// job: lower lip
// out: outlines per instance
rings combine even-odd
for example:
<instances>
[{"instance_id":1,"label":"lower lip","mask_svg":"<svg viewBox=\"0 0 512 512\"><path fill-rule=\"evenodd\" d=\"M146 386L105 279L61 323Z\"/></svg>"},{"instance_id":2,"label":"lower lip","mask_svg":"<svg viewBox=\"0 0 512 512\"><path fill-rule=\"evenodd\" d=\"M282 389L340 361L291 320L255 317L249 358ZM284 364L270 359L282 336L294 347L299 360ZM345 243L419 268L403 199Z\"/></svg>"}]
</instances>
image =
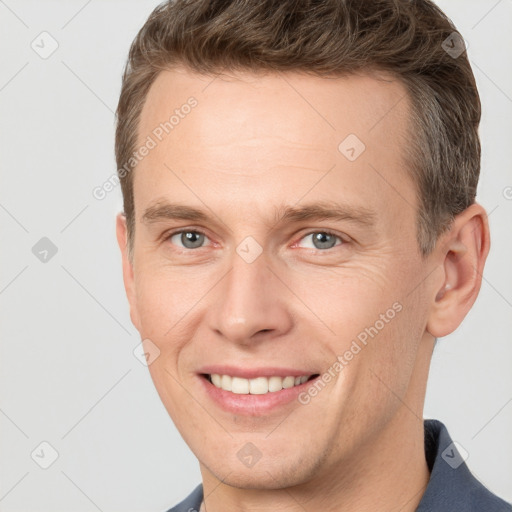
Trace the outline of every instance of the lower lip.
<instances>
[{"instance_id":1,"label":"lower lip","mask_svg":"<svg viewBox=\"0 0 512 512\"><path fill-rule=\"evenodd\" d=\"M295 401L299 406L298 395L305 390L319 378L318 376L300 385L274 392L269 392L265 394L238 394L218 388L214 385L206 378L200 375L199 378L209 398L227 412L252 416L259 416Z\"/></svg>"}]
</instances>

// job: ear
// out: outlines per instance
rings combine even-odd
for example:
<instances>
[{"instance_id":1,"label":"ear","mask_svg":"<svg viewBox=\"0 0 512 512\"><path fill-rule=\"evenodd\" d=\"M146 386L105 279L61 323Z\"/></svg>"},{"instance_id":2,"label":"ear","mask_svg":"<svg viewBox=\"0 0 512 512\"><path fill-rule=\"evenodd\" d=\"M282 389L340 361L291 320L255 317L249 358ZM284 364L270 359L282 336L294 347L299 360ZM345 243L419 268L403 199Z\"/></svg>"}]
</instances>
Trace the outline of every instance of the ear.
<instances>
[{"instance_id":1,"label":"ear","mask_svg":"<svg viewBox=\"0 0 512 512\"><path fill-rule=\"evenodd\" d=\"M448 335L458 327L474 303L480 290L484 266L490 247L490 236L487 215L484 208L480 204L475 203L455 217L451 227L447 233L443 234L435 250L435 258L442 269L441 277L432 291L431 308L427 324L427 331L436 338Z\"/></svg>"},{"instance_id":2,"label":"ear","mask_svg":"<svg viewBox=\"0 0 512 512\"><path fill-rule=\"evenodd\" d=\"M122 258L123 278L125 290L130 307L130 317L133 324L138 331L140 326L136 297L133 264L128 253L128 235L127 231L126 218L124 213L119 213L116 218L116 235L119 247L121 251Z\"/></svg>"}]
</instances>

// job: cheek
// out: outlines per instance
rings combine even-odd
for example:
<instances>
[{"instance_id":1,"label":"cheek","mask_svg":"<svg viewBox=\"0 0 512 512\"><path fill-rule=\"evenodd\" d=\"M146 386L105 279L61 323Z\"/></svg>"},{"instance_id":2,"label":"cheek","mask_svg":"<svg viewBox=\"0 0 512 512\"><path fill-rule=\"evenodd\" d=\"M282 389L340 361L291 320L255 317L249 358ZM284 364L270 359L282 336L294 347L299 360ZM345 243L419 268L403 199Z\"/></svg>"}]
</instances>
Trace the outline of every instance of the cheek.
<instances>
[{"instance_id":1,"label":"cheek","mask_svg":"<svg viewBox=\"0 0 512 512\"><path fill-rule=\"evenodd\" d=\"M315 324L331 338L340 340L341 344L332 348L339 350L344 348L346 341L355 338L367 328L379 321L380 316L392 307L397 295L393 291L390 281L385 271L367 266L351 267L347 266L329 271L323 268L290 273L287 279L290 287L303 304L302 312L302 319L312 318L310 324Z\"/></svg>"},{"instance_id":2,"label":"cheek","mask_svg":"<svg viewBox=\"0 0 512 512\"><path fill-rule=\"evenodd\" d=\"M417 300L407 289L407 283L411 281L411 275L407 276L407 265L385 267L385 260L378 265L362 265L357 268L336 269L326 276L325 272L310 273L308 277L297 275L290 286L309 308L304 310L303 318L311 318L310 325L326 335L317 337L330 357L331 366L337 359L342 365L343 377L336 386L341 394L356 393L362 401L364 396L373 396L370 401L375 403L375 394L381 399L387 394L385 384L379 381L379 377L393 389L402 394L408 381L421 335L422 312Z\"/></svg>"},{"instance_id":3,"label":"cheek","mask_svg":"<svg viewBox=\"0 0 512 512\"><path fill-rule=\"evenodd\" d=\"M388 302L381 303L372 318L368 317L368 323L359 334L360 339L362 333L365 343L358 358L358 367L354 366L353 370L358 375L352 375L353 379L360 382L353 387L358 388L358 402L367 404L368 408L374 408L381 411L383 415L388 415L400 405L401 400L405 400L411 381L417 360L418 349L422 340L425 312L418 294L409 294L395 287L394 292L387 295ZM347 368L349 374L353 368ZM377 415L377 410L372 412Z\"/></svg>"},{"instance_id":4,"label":"cheek","mask_svg":"<svg viewBox=\"0 0 512 512\"><path fill-rule=\"evenodd\" d=\"M148 267L140 270L137 275L136 297L137 309L139 315L141 327L141 336L158 339L165 344L165 340L176 338L176 333L180 331L186 323L186 317L205 294L208 288L206 283L203 287L201 279L190 279L186 276L168 268L153 269Z\"/></svg>"},{"instance_id":5,"label":"cheek","mask_svg":"<svg viewBox=\"0 0 512 512\"><path fill-rule=\"evenodd\" d=\"M338 407L329 405L332 417L332 424L338 425L343 424L346 430L355 440L359 439L360 432L365 432L367 436L376 435L400 408L401 404L409 402L406 397L411 380L419 339L411 328L414 321L414 312L405 305L400 306L397 302L398 308L383 308L377 307L377 311L387 316L388 323L373 314L357 319L361 327L355 325L352 332L358 331L356 335L340 338L337 352L341 359L343 367L333 389L333 393L329 400Z\"/></svg>"}]
</instances>

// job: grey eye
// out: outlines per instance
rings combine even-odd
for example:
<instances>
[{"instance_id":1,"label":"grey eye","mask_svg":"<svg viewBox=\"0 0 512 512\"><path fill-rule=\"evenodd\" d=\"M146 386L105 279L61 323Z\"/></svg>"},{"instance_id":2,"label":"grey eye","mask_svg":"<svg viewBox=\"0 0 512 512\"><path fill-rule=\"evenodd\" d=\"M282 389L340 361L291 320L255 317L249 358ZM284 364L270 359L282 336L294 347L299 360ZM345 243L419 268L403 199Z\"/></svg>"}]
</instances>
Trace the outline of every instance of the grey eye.
<instances>
[{"instance_id":1,"label":"grey eye","mask_svg":"<svg viewBox=\"0 0 512 512\"><path fill-rule=\"evenodd\" d=\"M170 237L171 242L176 244L176 241L174 240L177 236L181 245L185 248L189 249L193 249L201 247L205 239L205 235L196 231L183 231L176 233Z\"/></svg>"},{"instance_id":2,"label":"grey eye","mask_svg":"<svg viewBox=\"0 0 512 512\"><path fill-rule=\"evenodd\" d=\"M341 244L336 244L337 239L342 242L340 237L332 233L323 231L319 231L317 232L313 232L305 236L302 240L307 240L305 239L311 238L312 242L312 246L306 248L321 249L329 249Z\"/></svg>"}]
</instances>

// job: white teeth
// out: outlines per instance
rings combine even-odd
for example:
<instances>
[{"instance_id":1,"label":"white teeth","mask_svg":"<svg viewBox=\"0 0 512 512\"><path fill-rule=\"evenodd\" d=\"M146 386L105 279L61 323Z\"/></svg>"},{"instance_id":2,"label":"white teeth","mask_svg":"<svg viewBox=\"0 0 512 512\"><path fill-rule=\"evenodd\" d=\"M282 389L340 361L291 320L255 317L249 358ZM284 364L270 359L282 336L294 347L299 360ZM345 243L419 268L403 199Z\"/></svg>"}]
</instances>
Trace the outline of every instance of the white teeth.
<instances>
[{"instance_id":1,"label":"white teeth","mask_svg":"<svg viewBox=\"0 0 512 512\"><path fill-rule=\"evenodd\" d=\"M220 388L221 386L221 376L218 374L212 374L211 377L212 381L215 386Z\"/></svg>"},{"instance_id":2,"label":"white teeth","mask_svg":"<svg viewBox=\"0 0 512 512\"><path fill-rule=\"evenodd\" d=\"M215 387L238 394L265 394L269 392L275 392L302 384L308 380L310 376L308 375L293 377L295 376L278 377L280 376L264 377L259 377L251 379L246 379L238 377L232 377L228 375L211 374L211 381Z\"/></svg>"},{"instance_id":3,"label":"white teeth","mask_svg":"<svg viewBox=\"0 0 512 512\"><path fill-rule=\"evenodd\" d=\"M249 394L266 394L269 390L269 383L267 378L263 377L257 377L259 378L249 379Z\"/></svg>"},{"instance_id":4,"label":"white teeth","mask_svg":"<svg viewBox=\"0 0 512 512\"><path fill-rule=\"evenodd\" d=\"M232 390L232 379L230 376L226 375L222 375L221 380L220 387L225 390L230 391Z\"/></svg>"},{"instance_id":5,"label":"white teeth","mask_svg":"<svg viewBox=\"0 0 512 512\"><path fill-rule=\"evenodd\" d=\"M268 379L269 383L268 384L268 388L270 392L274 392L282 390L282 378L278 376L273 376Z\"/></svg>"},{"instance_id":6,"label":"white teeth","mask_svg":"<svg viewBox=\"0 0 512 512\"><path fill-rule=\"evenodd\" d=\"M232 377L231 384L231 391L236 394L248 394L249 392L249 381L246 379L241 378L237 377Z\"/></svg>"},{"instance_id":7,"label":"white teeth","mask_svg":"<svg viewBox=\"0 0 512 512\"><path fill-rule=\"evenodd\" d=\"M283 379L283 383L282 385L284 389L290 388L294 386L294 377L290 376L288 376Z\"/></svg>"}]
</instances>

